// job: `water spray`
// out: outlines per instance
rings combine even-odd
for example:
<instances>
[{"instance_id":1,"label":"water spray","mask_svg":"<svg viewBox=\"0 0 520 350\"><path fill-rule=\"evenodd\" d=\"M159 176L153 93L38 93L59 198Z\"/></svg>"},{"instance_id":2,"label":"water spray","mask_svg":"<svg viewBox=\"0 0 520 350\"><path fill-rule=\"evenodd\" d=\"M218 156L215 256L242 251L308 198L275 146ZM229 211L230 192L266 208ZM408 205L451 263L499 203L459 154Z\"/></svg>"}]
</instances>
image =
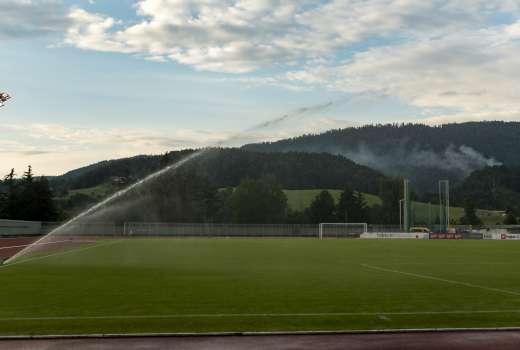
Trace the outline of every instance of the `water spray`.
<instances>
[{"instance_id":1,"label":"water spray","mask_svg":"<svg viewBox=\"0 0 520 350\"><path fill-rule=\"evenodd\" d=\"M206 153L210 148L205 148L196 151L188 156L177 162L167 166L149 175L129 186L113 194L77 215L56 228L3 262L3 264L8 264L18 258L26 254L39 245L48 237L52 236L91 214L131 191L169 172L174 170ZM304 115L323 111L337 104L347 102L351 97L349 97L321 104L300 108L292 112L268 121L260 123L230 137L215 144L215 147L221 147L226 143L243 137L252 132L263 129L268 128Z\"/></svg>"}]
</instances>

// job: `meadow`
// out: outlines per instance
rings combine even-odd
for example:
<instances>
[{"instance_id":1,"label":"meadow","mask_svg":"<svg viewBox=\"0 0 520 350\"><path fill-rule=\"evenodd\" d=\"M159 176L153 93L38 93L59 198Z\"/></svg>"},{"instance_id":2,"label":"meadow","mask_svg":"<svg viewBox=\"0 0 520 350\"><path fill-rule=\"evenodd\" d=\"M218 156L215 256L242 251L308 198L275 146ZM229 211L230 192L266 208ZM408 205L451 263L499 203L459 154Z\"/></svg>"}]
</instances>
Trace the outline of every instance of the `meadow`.
<instances>
[{"instance_id":1,"label":"meadow","mask_svg":"<svg viewBox=\"0 0 520 350\"><path fill-rule=\"evenodd\" d=\"M288 200L289 207L295 210L301 211L309 208L313 200L323 189L312 189L310 190L284 190ZM418 225L423 225L434 221L439 212L439 206L433 202L430 207L428 203L413 201L414 218ZM502 224L504 218L501 211L477 209L477 216L482 220L483 224L490 225ZM461 207L450 207L450 218L453 223L457 223L464 215L464 209ZM375 195L367 193L363 193L367 206L371 207L382 204L381 199ZM328 189L328 190L337 203L339 201L342 191L335 189Z\"/></svg>"}]
</instances>

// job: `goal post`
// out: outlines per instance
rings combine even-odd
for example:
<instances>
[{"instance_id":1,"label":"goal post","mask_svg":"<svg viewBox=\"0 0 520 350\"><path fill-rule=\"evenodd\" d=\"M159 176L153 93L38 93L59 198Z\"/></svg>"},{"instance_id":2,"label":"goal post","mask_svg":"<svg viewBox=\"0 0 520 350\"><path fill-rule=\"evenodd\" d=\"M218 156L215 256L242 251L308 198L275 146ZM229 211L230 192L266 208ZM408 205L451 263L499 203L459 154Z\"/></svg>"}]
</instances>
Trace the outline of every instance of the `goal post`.
<instances>
[{"instance_id":1,"label":"goal post","mask_svg":"<svg viewBox=\"0 0 520 350\"><path fill-rule=\"evenodd\" d=\"M319 223L319 239L323 239L325 237L335 237L354 238L358 238L364 233L368 232L368 227L367 223Z\"/></svg>"}]
</instances>

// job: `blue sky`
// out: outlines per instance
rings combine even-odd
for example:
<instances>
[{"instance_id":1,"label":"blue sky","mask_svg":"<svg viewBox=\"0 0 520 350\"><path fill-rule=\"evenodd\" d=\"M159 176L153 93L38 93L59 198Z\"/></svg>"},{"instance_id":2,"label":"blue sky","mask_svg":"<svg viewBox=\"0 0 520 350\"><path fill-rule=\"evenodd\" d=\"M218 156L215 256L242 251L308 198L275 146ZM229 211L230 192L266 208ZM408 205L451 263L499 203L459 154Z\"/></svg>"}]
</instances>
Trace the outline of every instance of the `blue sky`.
<instances>
[{"instance_id":1,"label":"blue sky","mask_svg":"<svg viewBox=\"0 0 520 350\"><path fill-rule=\"evenodd\" d=\"M211 145L253 125L307 106L351 99L270 129L257 131L241 141L270 140L333 128L370 123L413 121L434 124L472 120L519 120L518 93L520 41L519 1L443 0L331 0L325 1L243 0L94 0L5 0L0 5L4 18L0 26L0 91L8 91L14 97L0 112L0 171L6 174L12 166L20 173L30 163L39 174L54 175L101 160L146 153L158 153L176 149Z\"/></svg>"}]
</instances>

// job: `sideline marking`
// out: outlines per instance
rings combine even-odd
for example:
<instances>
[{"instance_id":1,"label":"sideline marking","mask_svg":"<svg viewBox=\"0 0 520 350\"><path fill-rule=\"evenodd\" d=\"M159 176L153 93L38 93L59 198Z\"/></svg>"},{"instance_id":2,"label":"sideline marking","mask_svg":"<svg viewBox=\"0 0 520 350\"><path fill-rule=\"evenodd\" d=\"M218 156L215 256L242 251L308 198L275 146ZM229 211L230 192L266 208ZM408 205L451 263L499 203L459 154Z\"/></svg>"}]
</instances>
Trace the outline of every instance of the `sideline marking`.
<instances>
[{"instance_id":1,"label":"sideline marking","mask_svg":"<svg viewBox=\"0 0 520 350\"><path fill-rule=\"evenodd\" d=\"M107 242L102 242L90 246L73 249L62 252L58 252L51 254L25 259L11 263L3 265L0 265L0 268L6 268L11 266L20 264L32 261L56 256L65 255L71 253L83 251L94 248L108 245L116 243L122 241L120 240L110 240Z\"/></svg>"},{"instance_id":2,"label":"sideline marking","mask_svg":"<svg viewBox=\"0 0 520 350\"><path fill-rule=\"evenodd\" d=\"M481 328L476 327L474 328L396 328L345 330L317 330L295 331L240 331L206 332L180 332L174 333L170 332L154 333L96 333L74 334L48 334L0 336L0 341L21 340L47 340L70 339L96 339L119 338L139 338L178 337L213 337L217 336L221 337L240 336L282 336L305 335L369 335L388 334L395 335L402 334L425 333L471 333L494 332L520 332L520 327L495 327Z\"/></svg>"},{"instance_id":3,"label":"sideline marking","mask_svg":"<svg viewBox=\"0 0 520 350\"><path fill-rule=\"evenodd\" d=\"M226 313L204 314L175 314L153 315L110 315L88 316L53 316L31 317L0 317L0 321L41 321L64 320L105 320L128 319L163 319L186 318L238 318L242 317L246 318L261 317L320 317L327 316L331 317L340 316L374 316L378 317L385 316L444 315L481 314L520 313L520 309L514 310L468 310L446 311L436 311L384 312L348 312L326 313L243 313L245 314L234 313L224 314Z\"/></svg>"},{"instance_id":4,"label":"sideline marking","mask_svg":"<svg viewBox=\"0 0 520 350\"><path fill-rule=\"evenodd\" d=\"M451 262L453 263L445 262L447 263L441 262L409 262L411 263L403 262L392 262L388 264L391 265L451 265L504 265L515 265L520 264L520 262Z\"/></svg>"},{"instance_id":5,"label":"sideline marking","mask_svg":"<svg viewBox=\"0 0 520 350\"><path fill-rule=\"evenodd\" d=\"M398 274L419 278L433 280L453 284L490 291L503 293L518 296L520 296L520 292L491 287L484 286L465 282L447 279L426 275L408 272L393 269L389 269L373 265L365 264L359 264L362 266L370 269Z\"/></svg>"},{"instance_id":6,"label":"sideline marking","mask_svg":"<svg viewBox=\"0 0 520 350\"><path fill-rule=\"evenodd\" d=\"M45 245L49 244L66 243L64 242L73 243L93 243L97 241L91 240L62 240L60 241L49 242L41 243L33 243L22 245L8 246L4 247L0 247L0 250L9 249L15 248L26 247L33 245L37 246L38 245Z\"/></svg>"}]
</instances>

